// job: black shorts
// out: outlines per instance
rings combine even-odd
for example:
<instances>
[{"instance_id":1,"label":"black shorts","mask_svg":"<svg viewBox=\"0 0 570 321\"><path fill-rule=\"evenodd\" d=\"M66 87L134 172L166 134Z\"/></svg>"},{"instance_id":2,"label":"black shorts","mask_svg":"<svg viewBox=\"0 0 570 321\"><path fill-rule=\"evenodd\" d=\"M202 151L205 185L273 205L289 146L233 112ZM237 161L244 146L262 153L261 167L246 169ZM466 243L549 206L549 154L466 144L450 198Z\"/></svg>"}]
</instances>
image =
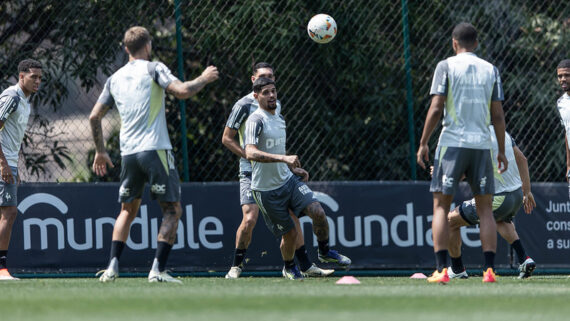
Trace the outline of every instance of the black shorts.
<instances>
[{"instance_id":1,"label":"black shorts","mask_svg":"<svg viewBox=\"0 0 570 321\"><path fill-rule=\"evenodd\" d=\"M461 148L457 147L437 146L434 162L434 168L430 188L430 192L441 192L446 195L453 195L464 173L469 184L474 195L494 194L494 170L490 150Z\"/></svg>"},{"instance_id":2,"label":"black shorts","mask_svg":"<svg viewBox=\"0 0 570 321\"><path fill-rule=\"evenodd\" d=\"M272 231L275 236L279 237L288 232L295 227L289 213L290 208L296 216L300 217L303 210L314 202L318 202L310 188L295 175L293 175L282 187L269 191L253 191L253 196L261 211L265 222L268 228Z\"/></svg>"},{"instance_id":3,"label":"black shorts","mask_svg":"<svg viewBox=\"0 0 570 321\"><path fill-rule=\"evenodd\" d=\"M513 217L516 215L523 203L523 196L522 189L520 188L514 191L499 193L493 196L492 210L496 222L512 222ZM471 198L471 200L463 202L459 208L459 212L461 216L468 224L473 225L479 224L479 218L476 211L475 200Z\"/></svg>"},{"instance_id":4,"label":"black shorts","mask_svg":"<svg viewBox=\"0 0 570 321\"><path fill-rule=\"evenodd\" d=\"M152 150L124 156L122 157L121 172L120 178L121 184L119 191L119 202L124 203L129 203L136 199L141 198L146 182L150 184L151 199L157 199L161 202L179 202L181 193L180 183L180 179L174 163L174 159L170 150Z\"/></svg>"}]
</instances>

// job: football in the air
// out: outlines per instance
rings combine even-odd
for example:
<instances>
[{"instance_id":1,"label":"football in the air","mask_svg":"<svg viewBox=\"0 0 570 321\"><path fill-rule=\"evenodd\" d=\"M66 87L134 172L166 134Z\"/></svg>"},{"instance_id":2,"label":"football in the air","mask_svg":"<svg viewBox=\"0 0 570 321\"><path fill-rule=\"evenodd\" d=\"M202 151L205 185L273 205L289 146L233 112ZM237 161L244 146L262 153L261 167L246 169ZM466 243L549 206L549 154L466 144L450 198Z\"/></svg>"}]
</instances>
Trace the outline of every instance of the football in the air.
<instances>
[{"instance_id":1,"label":"football in the air","mask_svg":"<svg viewBox=\"0 0 570 321\"><path fill-rule=\"evenodd\" d=\"M335 20L330 16L326 14L317 14L311 18L307 26L307 31L311 39L316 42L322 44L327 43L333 40L337 33L337 26Z\"/></svg>"}]
</instances>

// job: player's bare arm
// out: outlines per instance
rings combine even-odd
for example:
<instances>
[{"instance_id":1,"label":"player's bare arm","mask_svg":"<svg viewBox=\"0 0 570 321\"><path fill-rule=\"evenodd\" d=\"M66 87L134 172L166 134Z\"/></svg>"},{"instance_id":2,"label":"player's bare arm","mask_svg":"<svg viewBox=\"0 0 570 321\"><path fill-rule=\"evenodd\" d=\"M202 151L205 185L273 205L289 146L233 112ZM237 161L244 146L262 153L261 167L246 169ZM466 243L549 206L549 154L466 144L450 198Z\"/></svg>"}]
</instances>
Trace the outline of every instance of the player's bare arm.
<instances>
[{"instance_id":1,"label":"player's bare arm","mask_svg":"<svg viewBox=\"0 0 570 321\"><path fill-rule=\"evenodd\" d=\"M264 163L281 162L286 163L291 169L296 168L301 166L299 159L297 155L283 155L268 153L260 150L254 145L248 144L245 149L246 155L246 159L251 161L255 161Z\"/></svg>"},{"instance_id":2,"label":"player's bare arm","mask_svg":"<svg viewBox=\"0 0 570 321\"><path fill-rule=\"evenodd\" d=\"M187 99L196 94L208 84L218 79L219 75L217 68L214 66L208 66L202 73L200 76L190 81L182 82L178 80L175 80L170 83L166 89L167 92L174 95L177 99Z\"/></svg>"},{"instance_id":3,"label":"player's bare arm","mask_svg":"<svg viewBox=\"0 0 570 321\"><path fill-rule=\"evenodd\" d=\"M238 131L232 128L226 127L225 128L222 137L222 144L227 148L233 153L241 157L246 158L245 151L239 144L235 137L236 136Z\"/></svg>"},{"instance_id":4,"label":"player's bare arm","mask_svg":"<svg viewBox=\"0 0 570 321\"><path fill-rule=\"evenodd\" d=\"M0 173L3 181L8 182L6 183L12 184L14 183L14 179L12 171L6 159L1 146L0 144ZM4 128L4 121L0 121L0 128Z\"/></svg>"},{"instance_id":5,"label":"player's bare arm","mask_svg":"<svg viewBox=\"0 0 570 321\"><path fill-rule=\"evenodd\" d=\"M102 130L101 121L110 108L110 107L101 103L97 102L94 107L89 117L92 134L95 143L96 151L92 168L96 175L101 176L106 175L107 171L107 165L111 168L115 167L114 166L105 148Z\"/></svg>"},{"instance_id":6,"label":"player's bare arm","mask_svg":"<svg viewBox=\"0 0 570 321\"><path fill-rule=\"evenodd\" d=\"M303 182L308 182L309 178L309 173L305 169L298 167L296 168L292 168L291 170L293 173L294 174L300 177Z\"/></svg>"},{"instance_id":7,"label":"player's bare arm","mask_svg":"<svg viewBox=\"0 0 570 321\"><path fill-rule=\"evenodd\" d=\"M535 207L536 207L536 203L533 195L531 191L530 177L529 172L527 159L520 149L516 146L513 148L514 152L515 158L522 184L523 198L523 205L525 213L530 214Z\"/></svg>"},{"instance_id":8,"label":"player's bare arm","mask_svg":"<svg viewBox=\"0 0 570 321\"><path fill-rule=\"evenodd\" d=\"M424 126L420 143L417 154L417 163L424 169L426 169L426 164L425 162L429 161L429 148L428 143L431 136L440 119L443 112L446 96L434 95L431 101L430 107L426 116L426 120Z\"/></svg>"},{"instance_id":9,"label":"player's bare arm","mask_svg":"<svg viewBox=\"0 0 570 321\"><path fill-rule=\"evenodd\" d=\"M498 165L498 169L499 173L505 172L508 168L508 161L505 155L505 145L504 147L505 139L505 121L504 114L501 101L491 101L491 121L495 129L495 132L498 145L498 153L497 157Z\"/></svg>"}]
</instances>

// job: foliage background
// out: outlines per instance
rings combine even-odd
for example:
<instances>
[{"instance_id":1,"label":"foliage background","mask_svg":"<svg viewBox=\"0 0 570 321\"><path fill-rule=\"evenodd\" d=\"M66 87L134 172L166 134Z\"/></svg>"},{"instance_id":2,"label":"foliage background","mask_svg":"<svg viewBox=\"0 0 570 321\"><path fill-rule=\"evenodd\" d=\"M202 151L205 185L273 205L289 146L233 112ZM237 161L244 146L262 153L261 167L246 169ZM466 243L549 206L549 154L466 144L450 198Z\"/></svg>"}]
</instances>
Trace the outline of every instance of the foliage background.
<instances>
[{"instance_id":1,"label":"foliage background","mask_svg":"<svg viewBox=\"0 0 570 321\"><path fill-rule=\"evenodd\" d=\"M234 102L250 91L252 61L267 61L275 65L279 95L288 127L288 152L298 154L314 180L409 180L411 176L402 15L404 1L324 0L309 1L291 0L181 1L184 78L198 77L207 64L215 64L221 72L221 78L187 101L187 132L181 134L179 104L172 96L167 101L167 115L171 137L182 174L181 135L186 135L189 145L190 181L225 181L237 179L237 158L222 146L221 137L225 122ZM75 1L35 0L12 0L0 2L0 89L15 83L17 61L31 56L43 62L45 79L40 91L34 98L34 119L24 145L21 172L25 181L96 181L89 169L93 154L88 115L99 94L105 79L128 60L121 47L122 33L132 25L145 25L153 35L153 58L164 62L178 77L174 1L79 0ZM475 53L497 66L501 72L506 98L504 105L508 129L528 157L533 181L563 181L565 172L564 138L556 110L556 100L561 94L555 78L555 65L569 54L570 6L562 2L538 0L437 1L408 1L415 143L419 140L429 102L429 88L436 63L453 54L450 42L451 30L456 23L469 20L478 28L480 46ZM307 36L305 27L310 17L318 13L332 14L340 30L335 40L327 45L314 44ZM108 145L117 166L119 162L117 131L120 125L117 113L112 110L104 122ZM427 173L418 170L418 180L428 180ZM118 180L116 170L103 180ZM429 146L435 148L437 131Z\"/></svg>"}]
</instances>

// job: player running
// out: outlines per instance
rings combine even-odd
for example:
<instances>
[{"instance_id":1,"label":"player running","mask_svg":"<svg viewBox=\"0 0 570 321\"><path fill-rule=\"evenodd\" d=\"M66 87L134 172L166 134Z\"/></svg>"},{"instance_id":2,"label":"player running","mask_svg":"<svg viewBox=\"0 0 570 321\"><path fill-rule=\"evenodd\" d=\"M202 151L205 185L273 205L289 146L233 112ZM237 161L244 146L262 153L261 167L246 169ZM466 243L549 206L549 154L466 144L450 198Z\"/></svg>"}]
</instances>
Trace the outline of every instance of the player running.
<instances>
[{"instance_id":1,"label":"player running","mask_svg":"<svg viewBox=\"0 0 570 321\"><path fill-rule=\"evenodd\" d=\"M303 278L294 260L296 239L298 233L294 223L289 214L290 209L296 216L307 215L313 220L313 230L317 237L318 245L318 257L321 262L329 262L347 266L351 264L350 259L329 248L329 228L325 213L310 189L303 181L308 181L309 173L302 168L297 155L286 155L286 124L282 115L276 112L277 106L277 93L274 80L267 78L257 78L253 84L254 98L258 101L259 107L248 119L246 125L245 142L246 146L245 151L247 159L252 161L252 176L251 187L254 198L262 213L267 227L278 237L282 237L281 250L284 266L282 272L284 277L293 280Z\"/></svg>"},{"instance_id":2,"label":"player running","mask_svg":"<svg viewBox=\"0 0 570 321\"><path fill-rule=\"evenodd\" d=\"M499 234L514 248L519 260L519 279L530 277L536 266L534 260L527 255L521 242L512 220L521 206L528 215L536 205L531 189L527 159L509 134L505 132L505 153L510 165L506 172L494 176L495 192L493 199L493 213ZM461 242L460 227L479 224L479 218L476 211L475 200L472 199L464 202L449 213L448 217L450 230L449 243L449 252L451 260L451 265L448 269L449 278L468 278L461 256ZM496 155L498 151L498 145L496 140L493 126L490 126L493 147L492 154Z\"/></svg>"},{"instance_id":3,"label":"player running","mask_svg":"<svg viewBox=\"0 0 570 321\"><path fill-rule=\"evenodd\" d=\"M218 72L215 66L208 66L200 76L191 81L182 82L172 75L170 70L162 62L149 62L152 47L150 34L145 28L136 26L127 30L124 37L125 49L129 56L129 62L109 77L101 94L90 115L90 122L96 147L93 171L100 176L106 175L107 166L114 167L105 149L101 125L101 119L114 104L121 117L120 143L121 157L121 185L119 190L120 212L114 226L110 259L107 269L101 272L100 282L112 282L119 274L119 260L129 234L131 223L138 213L145 184L150 183L151 199L157 199L162 210L163 218L159 231L156 253L148 278L148 282L166 282L183 283L168 274L165 268L170 251L175 240L179 219L182 213L180 198L181 192L179 178L172 153L172 147L167 130L164 100L165 90L179 99L187 99L218 78Z\"/></svg>"},{"instance_id":4,"label":"player running","mask_svg":"<svg viewBox=\"0 0 570 321\"><path fill-rule=\"evenodd\" d=\"M245 158L245 147L244 134L246 121L250 114L256 111L259 105L252 92L238 100L233 107L228 119L223 133L222 142L229 150L240 157L239 169L240 187L240 202L243 216L240 224L236 232L236 242L233 263L225 277L229 279L234 279L239 278L243 269L245 256L247 249L251 242L252 234L258 218L259 208L253 198L251 190L251 177L252 169L251 162ZM290 213L296 228L299 232L297 236L295 255L304 276L328 276L335 271L331 269L321 269L309 260L304 243L304 239L299 220L293 213ZM252 82L259 78L264 77L275 81L274 70L270 64L261 62L254 65L251 78ZM281 110L281 103L277 100L276 114L279 114ZM235 138L237 134L239 138L239 143Z\"/></svg>"}]
</instances>

